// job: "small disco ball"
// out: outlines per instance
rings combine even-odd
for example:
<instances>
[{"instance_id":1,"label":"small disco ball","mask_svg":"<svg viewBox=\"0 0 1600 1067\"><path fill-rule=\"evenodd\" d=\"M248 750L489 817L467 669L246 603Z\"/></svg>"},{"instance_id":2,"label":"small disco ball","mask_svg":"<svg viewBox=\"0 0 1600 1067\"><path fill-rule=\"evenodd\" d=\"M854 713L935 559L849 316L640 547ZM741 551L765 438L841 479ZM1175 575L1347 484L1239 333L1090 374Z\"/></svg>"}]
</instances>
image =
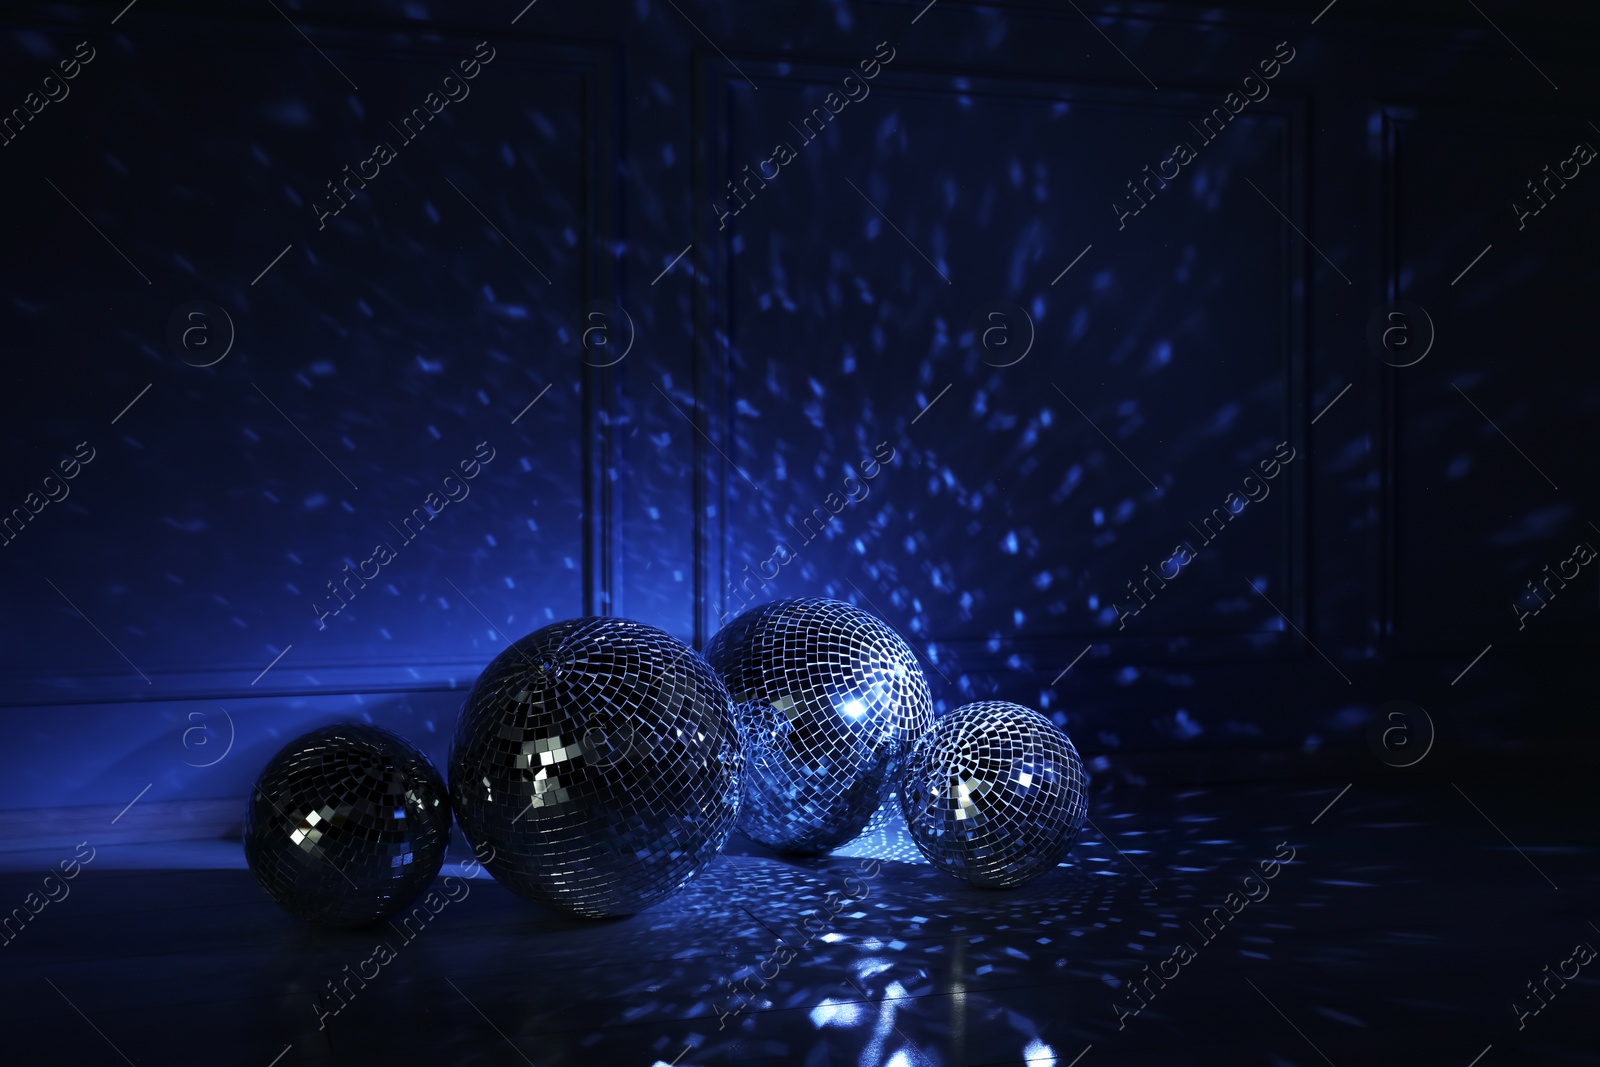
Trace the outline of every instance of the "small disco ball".
<instances>
[{"instance_id":1,"label":"small disco ball","mask_svg":"<svg viewBox=\"0 0 1600 1067\"><path fill-rule=\"evenodd\" d=\"M800 853L824 853L857 837L886 798L912 743L933 724L928 685L909 645L887 623L853 606L822 597L769 602L742 614L716 633L705 656L723 679L734 702L746 755L748 780L738 829L749 838L776 850Z\"/></svg>"},{"instance_id":2,"label":"small disco ball","mask_svg":"<svg viewBox=\"0 0 1600 1067\"><path fill-rule=\"evenodd\" d=\"M1087 817L1087 781L1080 758L1069 738L1041 713L1010 702L986 701L963 705L941 719L917 742L907 763L900 794L902 811L915 846L939 869L974 886L999 888L1017 886L1055 867L1074 843Z\"/></svg>"},{"instance_id":3,"label":"small disco ball","mask_svg":"<svg viewBox=\"0 0 1600 1067\"><path fill-rule=\"evenodd\" d=\"M247 864L261 887L282 907L297 918L325 927L354 928L376 924L406 907L424 891L442 869L452 818L444 781L424 754L405 739L380 728L358 724L339 724L314 730L288 743L269 762L256 781L245 814L243 834Z\"/></svg>"},{"instance_id":4,"label":"small disco ball","mask_svg":"<svg viewBox=\"0 0 1600 1067\"><path fill-rule=\"evenodd\" d=\"M499 654L482 672L461 710L448 762L451 793L459 824L476 854L499 882L518 894L548 906L592 918L633 914L662 900L694 878L724 848L739 810L743 762L728 695L716 675L692 649L654 627L621 618L586 618L556 623L527 635Z\"/></svg>"}]
</instances>

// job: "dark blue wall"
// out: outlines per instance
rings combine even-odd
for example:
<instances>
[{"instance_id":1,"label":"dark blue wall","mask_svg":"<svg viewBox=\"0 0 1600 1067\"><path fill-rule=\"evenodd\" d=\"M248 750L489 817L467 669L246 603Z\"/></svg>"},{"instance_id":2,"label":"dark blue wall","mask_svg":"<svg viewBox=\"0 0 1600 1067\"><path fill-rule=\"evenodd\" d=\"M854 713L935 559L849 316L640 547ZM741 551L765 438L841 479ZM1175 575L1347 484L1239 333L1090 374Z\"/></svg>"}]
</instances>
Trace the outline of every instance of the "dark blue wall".
<instances>
[{"instance_id":1,"label":"dark blue wall","mask_svg":"<svg viewBox=\"0 0 1600 1067\"><path fill-rule=\"evenodd\" d=\"M1470 8L1342 3L1312 26L1315 5L1145 6L1135 18L1047 5L546 3L521 4L141 3L10 6L0 38L0 105L19 108L79 42L93 58L0 148L5 217L0 510L42 505L0 550L4 627L0 808L64 806L238 796L278 744L319 722L370 716L441 754L463 688L511 636L583 612L631 615L701 644L741 602L820 592L876 609L916 644L942 706L999 696L1055 711L1088 754L1283 752L1362 744L1371 708L1403 697L1431 710L1443 748L1564 744L1591 730L1582 709L1600 578L1591 566L1519 630L1514 598L1585 539L1598 545L1593 425L1600 398L1588 326L1600 181L1585 169L1520 229L1511 203L1587 138L1595 27L1561 5L1493 6L1525 58ZM1424 308L1437 339L1418 365L1388 367L1368 343L1369 325L1400 297ZM487 61L410 141L395 127L475 51ZM1271 89L1207 142L1195 126L1277 56ZM1207 545L1199 528L1264 461L1293 454ZM382 143L395 153L336 216L326 186ZM1188 541L1196 556L1140 610L1128 588ZM1160 168L1181 141L1195 156L1138 211L1126 183ZM44 481L80 445L92 459L67 483ZM332 600L349 567L376 576Z\"/></svg>"}]
</instances>

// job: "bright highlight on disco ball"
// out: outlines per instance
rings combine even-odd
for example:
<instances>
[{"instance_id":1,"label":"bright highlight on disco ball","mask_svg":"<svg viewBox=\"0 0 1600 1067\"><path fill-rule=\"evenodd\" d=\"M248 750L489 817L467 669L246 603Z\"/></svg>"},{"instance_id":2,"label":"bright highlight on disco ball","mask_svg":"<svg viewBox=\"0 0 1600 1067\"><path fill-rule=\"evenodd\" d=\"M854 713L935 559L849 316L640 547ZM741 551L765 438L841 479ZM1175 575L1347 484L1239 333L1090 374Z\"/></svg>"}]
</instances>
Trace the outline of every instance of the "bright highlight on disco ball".
<instances>
[{"instance_id":1,"label":"bright highlight on disco ball","mask_svg":"<svg viewBox=\"0 0 1600 1067\"><path fill-rule=\"evenodd\" d=\"M908 760L900 792L901 807L914 844L936 867L974 886L997 887L1018 886L1055 866L1075 842L1087 816L1087 777L1071 740L1039 712L1009 702L987 701L963 705L941 719L917 743Z\"/></svg>"},{"instance_id":2,"label":"bright highlight on disco ball","mask_svg":"<svg viewBox=\"0 0 1600 1067\"><path fill-rule=\"evenodd\" d=\"M826 852L856 838L888 794L911 745L933 722L928 685L910 647L889 625L859 608L823 597L774 601L741 614L717 633L706 650L706 659L721 676L733 700L746 757L747 785L738 829L748 837L776 850L804 853Z\"/></svg>"}]
</instances>

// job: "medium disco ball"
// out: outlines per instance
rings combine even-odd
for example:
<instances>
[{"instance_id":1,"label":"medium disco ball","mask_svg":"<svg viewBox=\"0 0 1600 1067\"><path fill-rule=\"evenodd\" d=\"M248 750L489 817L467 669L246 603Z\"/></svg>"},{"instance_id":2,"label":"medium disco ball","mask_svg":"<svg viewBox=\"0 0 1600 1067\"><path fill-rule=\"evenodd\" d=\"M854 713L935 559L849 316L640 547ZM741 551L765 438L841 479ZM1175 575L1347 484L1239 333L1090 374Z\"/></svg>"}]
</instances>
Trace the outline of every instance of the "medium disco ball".
<instances>
[{"instance_id":1,"label":"medium disco ball","mask_svg":"<svg viewBox=\"0 0 1600 1067\"><path fill-rule=\"evenodd\" d=\"M887 623L853 606L822 597L769 602L742 614L720 630L705 651L708 662L719 672L733 700L746 755L748 780L738 829L749 838L782 852L813 853L829 851L857 837L886 798L910 746L933 723L928 685L909 645Z\"/></svg>"},{"instance_id":2,"label":"medium disco ball","mask_svg":"<svg viewBox=\"0 0 1600 1067\"><path fill-rule=\"evenodd\" d=\"M498 655L479 676L460 713L448 764L451 793L459 824L484 866L508 889L544 905L592 918L632 914L662 900L696 876L725 846L739 810L743 763L729 699L717 676L693 650L660 630L622 618L587 618L556 623L525 636Z\"/></svg>"},{"instance_id":3,"label":"medium disco ball","mask_svg":"<svg viewBox=\"0 0 1600 1067\"><path fill-rule=\"evenodd\" d=\"M974 886L999 888L1019 885L1054 867L1074 843L1087 817L1087 780L1079 756L1068 737L1039 712L1009 702L987 701L963 705L939 720L916 744L908 761L900 793L901 807L913 842L934 866Z\"/></svg>"},{"instance_id":4,"label":"medium disco ball","mask_svg":"<svg viewBox=\"0 0 1600 1067\"><path fill-rule=\"evenodd\" d=\"M339 724L314 730L288 743L267 764L255 784L245 813L243 834L246 862L259 884L279 905L297 918L326 927L352 928L376 924L406 907L428 887L443 865L451 822L447 790L437 770L413 744L389 731L362 724Z\"/></svg>"}]
</instances>

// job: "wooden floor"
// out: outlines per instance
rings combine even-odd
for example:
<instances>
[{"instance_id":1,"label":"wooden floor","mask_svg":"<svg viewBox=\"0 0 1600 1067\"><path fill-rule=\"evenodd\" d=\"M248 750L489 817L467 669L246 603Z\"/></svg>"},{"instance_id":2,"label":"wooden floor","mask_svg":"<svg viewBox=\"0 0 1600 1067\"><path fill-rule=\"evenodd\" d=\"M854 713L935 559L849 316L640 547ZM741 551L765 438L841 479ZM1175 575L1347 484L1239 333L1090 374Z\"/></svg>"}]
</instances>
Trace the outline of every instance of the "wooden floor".
<instances>
[{"instance_id":1,"label":"wooden floor","mask_svg":"<svg viewBox=\"0 0 1600 1067\"><path fill-rule=\"evenodd\" d=\"M629 1065L800 1064L804 1065L1113 1064L1431 1064L1488 1067L1517 1063L1600 1064L1600 959L1563 983L1577 944L1600 946L1600 875L1594 807L1574 795L1487 783L1426 785L1359 782L1354 785L1110 791L1094 796L1089 830L1065 867L1014 892L973 891L922 864L890 860L865 883L870 891L813 938L801 926L862 864L854 855L796 863L744 846L722 856L676 898L629 919L595 922L558 917L516 898L482 875L409 939L392 928L333 934L296 925L254 886L235 842L106 847L0 951L5 1064L230 1064ZM77 843L0 858L0 906L19 908ZM1206 917L1258 870L1291 848L1295 858L1224 923ZM1526 984L1546 979L1544 1007L1520 1020L1511 1004L1538 1007ZM891 830L863 847L905 856ZM1164 963L1183 942L1193 951L1186 963ZM1146 1008L1126 984L1161 972L1141 988ZM369 963L381 942L394 958Z\"/></svg>"}]
</instances>

